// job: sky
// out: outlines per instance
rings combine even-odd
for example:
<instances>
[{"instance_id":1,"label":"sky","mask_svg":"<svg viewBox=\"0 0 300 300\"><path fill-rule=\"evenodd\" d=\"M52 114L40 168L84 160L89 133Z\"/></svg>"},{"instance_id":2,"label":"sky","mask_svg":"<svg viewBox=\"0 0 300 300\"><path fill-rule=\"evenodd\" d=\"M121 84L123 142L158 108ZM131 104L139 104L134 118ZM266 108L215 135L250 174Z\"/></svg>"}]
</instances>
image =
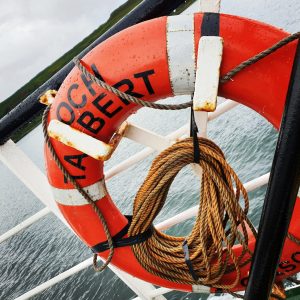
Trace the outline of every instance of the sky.
<instances>
[{"instance_id":1,"label":"sky","mask_svg":"<svg viewBox=\"0 0 300 300\"><path fill-rule=\"evenodd\" d=\"M0 0L0 102L4 100L38 73L74 46L95 29L109 18L111 12L122 4L127 0L100 1L95 0Z\"/></svg>"}]
</instances>

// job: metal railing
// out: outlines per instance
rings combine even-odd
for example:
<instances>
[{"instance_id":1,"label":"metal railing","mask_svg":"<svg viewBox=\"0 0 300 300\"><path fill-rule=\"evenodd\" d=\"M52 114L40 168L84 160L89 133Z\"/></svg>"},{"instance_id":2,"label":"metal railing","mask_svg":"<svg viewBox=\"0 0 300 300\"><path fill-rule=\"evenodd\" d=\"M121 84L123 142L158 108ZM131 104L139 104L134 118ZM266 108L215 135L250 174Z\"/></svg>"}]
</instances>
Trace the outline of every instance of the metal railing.
<instances>
[{"instance_id":1,"label":"metal railing","mask_svg":"<svg viewBox=\"0 0 300 300\"><path fill-rule=\"evenodd\" d=\"M8 141L7 143L0 147L0 159L46 206L46 207L21 223L0 236L0 242L4 241L36 222L51 212L53 213L71 229L65 221L55 204L48 182L45 176L23 152L12 141ZM172 290L165 288L156 288L152 285L135 278L111 265L110 266L111 270L115 273L138 295L139 299L165 299L162 295ZM88 259L65 271L17 298L18 299L27 299L35 295L92 265L92 259ZM155 151L156 146L153 144L153 148L147 147L141 151L133 155L121 163L113 167L105 173L106 180L108 180L121 173L144 159ZM165 230L190 218L194 217L197 213L198 209L198 204L156 225L156 229ZM239 104L231 100L227 100L217 107L216 111L208 114L208 121L214 120L219 116L237 106ZM244 184L248 192L252 191L266 184L269 178L269 173L252 180ZM177 139L186 135L189 129L189 125L187 124L163 138L171 143ZM139 130L139 136L136 140L143 144L143 130ZM28 172L34 176L27 176Z\"/></svg>"}]
</instances>

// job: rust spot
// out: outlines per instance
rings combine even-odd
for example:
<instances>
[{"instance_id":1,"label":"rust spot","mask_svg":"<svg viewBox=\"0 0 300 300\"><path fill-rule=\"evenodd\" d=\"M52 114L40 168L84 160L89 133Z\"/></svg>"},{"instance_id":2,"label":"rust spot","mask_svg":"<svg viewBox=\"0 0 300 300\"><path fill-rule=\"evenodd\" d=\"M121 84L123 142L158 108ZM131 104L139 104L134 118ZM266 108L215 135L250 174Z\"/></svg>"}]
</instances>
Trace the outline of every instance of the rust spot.
<instances>
[{"instance_id":1,"label":"rust spot","mask_svg":"<svg viewBox=\"0 0 300 300\"><path fill-rule=\"evenodd\" d=\"M116 134L118 134L122 136L124 136L125 132L129 125L130 124L126 121L125 121L120 125L119 129L118 129Z\"/></svg>"},{"instance_id":2,"label":"rust spot","mask_svg":"<svg viewBox=\"0 0 300 300\"><path fill-rule=\"evenodd\" d=\"M216 102L213 102L206 100L202 101L201 101L199 105L194 108L195 111L201 111L212 112L216 110Z\"/></svg>"},{"instance_id":3,"label":"rust spot","mask_svg":"<svg viewBox=\"0 0 300 300\"><path fill-rule=\"evenodd\" d=\"M73 148L76 148L72 142L68 141L67 140L66 145L67 145Z\"/></svg>"},{"instance_id":4,"label":"rust spot","mask_svg":"<svg viewBox=\"0 0 300 300\"><path fill-rule=\"evenodd\" d=\"M96 159L101 161L105 161L109 160L113 153L113 151L110 151L108 154L104 155L98 155L94 157Z\"/></svg>"},{"instance_id":5,"label":"rust spot","mask_svg":"<svg viewBox=\"0 0 300 300\"><path fill-rule=\"evenodd\" d=\"M39 102L45 105L51 105L53 102L56 95L57 95L57 91L55 90L50 90L46 91L39 99Z\"/></svg>"},{"instance_id":6,"label":"rust spot","mask_svg":"<svg viewBox=\"0 0 300 300\"><path fill-rule=\"evenodd\" d=\"M60 140L60 137L56 135L52 134L51 135L51 136L53 139Z\"/></svg>"}]
</instances>

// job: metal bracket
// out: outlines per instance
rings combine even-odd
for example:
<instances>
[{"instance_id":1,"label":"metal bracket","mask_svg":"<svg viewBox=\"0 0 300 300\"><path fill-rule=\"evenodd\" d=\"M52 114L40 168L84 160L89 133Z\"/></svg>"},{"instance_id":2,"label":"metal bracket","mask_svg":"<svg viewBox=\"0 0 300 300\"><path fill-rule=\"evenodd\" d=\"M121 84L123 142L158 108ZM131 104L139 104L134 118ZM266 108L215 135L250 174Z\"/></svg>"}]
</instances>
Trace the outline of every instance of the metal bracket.
<instances>
[{"instance_id":1,"label":"metal bracket","mask_svg":"<svg viewBox=\"0 0 300 300\"><path fill-rule=\"evenodd\" d=\"M96 139L57 120L52 120L49 124L47 129L49 136L57 140L66 145L76 149L98 160L105 161L109 159L117 147L122 138L127 127L127 122L122 123L122 124L118 130L114 135L108 144Z\"/></svg>"},{"instance_id":2,"label":"metal bracket","mask_svg":"<svg viewBox=\"0 0 300 300\"><path fill-rule=\"evenodd\" d=\"M221 37L209 36L203 36L199 42L196 77L194 97L193 102L193 108L195 112L195 120L199 131L197 136L206 137L207 135L208 112L211 112L215 110L217 105L217 98L219 82L220 69L223 50L223 40ZM194 170L201 178L202 174L202 171L199 165L194 165Z\"/></svg>"},{"instance_id":3,"label":"metal bracket","mask_svg":"<svg viewBox=\"0 0 300 300\"><path fill-rule=\"evenodd\" d=\"M39 102L41 103L48 106L51 105L54 101L55 97L57 93L57 91L55 90L47 90L41 97L40 95Z\"/></svg>"},{"instance_id":4,"label":"metal bracket","mask_svg":"<svg viewBox=\"0 0 300 300\"><path fill-rule=\"evenodd\" d=\"M169 147L173 142L170 138L159 135L153 132L130 123L125 120L109 142L108 144L103 142L80 131L73 128L72 127L57 120L52 120L49 124L47 129L49 136L61 142L66 145L74 148L98 160L105 161L109 159L117 147L123 137L126 137L145 146L149 146L157 151L161 151Z\"/></svg>"},{"instance_id":5,"label":"metal bracket","mask_svg":"<svg viewBox=\"0 0 300 300\"><path fill-rule=\"evenodd\" d=\"M198 55L196 76L195 91L194 96L193 107L194 111L204 111L211 112L216 109L218 89L219 83L220 69L222 57L223 47L223 38L216 36L204 36L199 40Z\"/></svg>"}]
</instances>

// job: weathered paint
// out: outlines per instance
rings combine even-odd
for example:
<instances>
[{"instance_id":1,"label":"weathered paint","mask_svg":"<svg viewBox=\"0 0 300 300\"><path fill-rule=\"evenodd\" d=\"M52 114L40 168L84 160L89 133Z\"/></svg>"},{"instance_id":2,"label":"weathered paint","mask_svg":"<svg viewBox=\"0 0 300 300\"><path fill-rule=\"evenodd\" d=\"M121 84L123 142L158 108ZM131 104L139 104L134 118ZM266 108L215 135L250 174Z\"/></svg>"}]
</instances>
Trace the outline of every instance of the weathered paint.
<instances>
[{"instance_id":1,"label":"weathered paint","mask_svg":"<svg viewBox=\"0 0 300 300\"><path fill-rule=\"evenodd\" d=\"M41 103L48 106L52 104L54 100L57 93L57 91L55 90L47 90L41 97L40 95L39 102Z\"/></svg>"},{"instance_id":2,"label":"weathered paint","mask_svg":"<svg viewBox=\"0 0 300 300\"><path fill-rule=\"evenodd\" d=\"M196 81L200 85L195 87L195 90L193 102L193 109L196 111L204 111L211 112L216 110L218 89L219 85L220 67L222 59L223 45L223 40L221 37L211 36L205 36L200 39L198 51L197 69L196 76Z\"/></svg>"},{"instance_id":3,"label":"weathered paint","mask_svg":"<svg viewBox=\"0 0 300 300\"><path fill-rule=\"evenodd\" d=\"M70 126L63 123L57 120L52 120L49 124L47 129L49 136L62 143L68 146L78 150L98 160L107 160L111 155L114 149L110 144L107 144L75 129Z\"/></svg>"},{"instance_id":4,"label":"weathered paint","mask_svg":"<svg viewBox=\"0 0 300 300\"><path fill-rule=\"evenodd\" d=\"M194 21L193 15L181 15L179 16L172 16L167 18L167 51L169 70L169 75L172 88L174 95L179 95L190 94L194 90L196 66L194 40Z\"/></svg>"}]
</instances>

